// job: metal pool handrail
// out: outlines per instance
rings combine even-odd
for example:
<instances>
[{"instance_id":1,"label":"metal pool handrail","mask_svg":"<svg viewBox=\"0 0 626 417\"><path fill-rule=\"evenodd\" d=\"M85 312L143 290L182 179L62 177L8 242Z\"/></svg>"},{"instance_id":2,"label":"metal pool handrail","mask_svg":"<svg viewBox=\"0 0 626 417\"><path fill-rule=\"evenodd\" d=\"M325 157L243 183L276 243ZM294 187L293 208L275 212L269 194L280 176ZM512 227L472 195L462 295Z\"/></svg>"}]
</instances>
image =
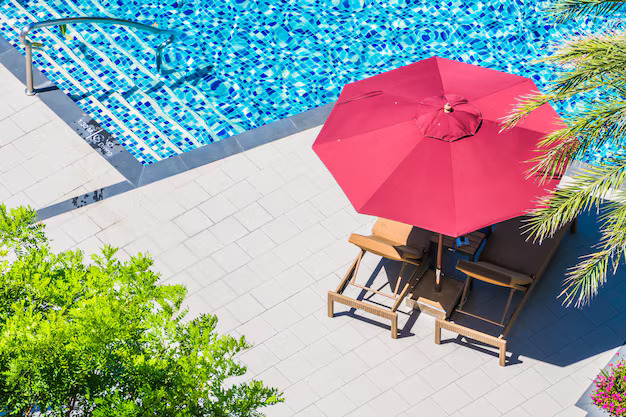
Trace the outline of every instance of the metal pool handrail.
<instances>
[{"instance_id":1,"label":"metal pool handrail","mask_svg":"<svg viewBox=\"0 0 626 417\"><path fill-rule=\"evenodd\" d=\"M165 48L174 42L177 35L176 31L169 29L164 29L128 20L104 17L72 17L68 18L55 19L31 23L23 27L20 33L20 41L25 46L26 52L26 94L30 96L37 94L34 89L32 63L32 43L26 38L32 30L44 27L75 23L84 23L107 24L126 26L148 31L154 33L168 33L171 35L159 45L156 50L156 63L157 71L161 72L162 64L162 53Z\"/></svg>"}]
</instances>

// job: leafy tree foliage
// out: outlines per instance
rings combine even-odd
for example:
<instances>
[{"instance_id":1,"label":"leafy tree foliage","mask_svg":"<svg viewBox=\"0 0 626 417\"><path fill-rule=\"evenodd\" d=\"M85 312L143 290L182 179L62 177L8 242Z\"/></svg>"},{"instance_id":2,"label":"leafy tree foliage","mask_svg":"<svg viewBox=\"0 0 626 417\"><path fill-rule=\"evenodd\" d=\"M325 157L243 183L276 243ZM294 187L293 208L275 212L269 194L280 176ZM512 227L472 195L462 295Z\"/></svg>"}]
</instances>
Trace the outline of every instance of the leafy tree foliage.
<instances>
[{"instance_id":1,"label":"leafy tree foliage","mask_svg":"<svg viewBox=\"0 0 626 417\"><path fill-rule=\"evenodd\" d=\"M262 416L260 408L282 401L276 389L265 387L260 381L232 384L226 379L243 375L246 369L235 358L236 354L249 347L244 338L216 334L217 317L208 314L188 321L181 307L186 291L183 286L157 285L159 275L150 270L151 258L140 254L123 263L115 258L116 249L107 246L87 264L81 251L68 251L58 254L51 252L42 224L35 223L36 215L31 209L19 208L8 211L4 205L0 206L0 410L10 416L58 416L127 417Z\"/></svg>"}]
</instances>

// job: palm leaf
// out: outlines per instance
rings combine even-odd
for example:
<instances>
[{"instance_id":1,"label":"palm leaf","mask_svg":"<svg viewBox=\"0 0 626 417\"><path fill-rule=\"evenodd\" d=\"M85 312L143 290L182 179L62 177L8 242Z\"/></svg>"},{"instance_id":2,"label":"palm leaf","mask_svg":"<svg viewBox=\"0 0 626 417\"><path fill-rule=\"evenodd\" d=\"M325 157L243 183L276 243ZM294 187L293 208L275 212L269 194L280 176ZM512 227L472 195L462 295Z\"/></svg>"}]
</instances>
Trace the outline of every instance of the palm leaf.
<instances>
[{"instance_id":1,"label":"palm leaf","mask_svg":"<svg viewBox=\"0 0 626 417\"><path fill-rule=\"evenodd\" d=\"M527 171L527 178L534 178L540 183L544 183L548 181L561 178L570 162L577 153L580 144L577 138L568 136L563 136L562 140L545 150L540 149L536 151L540 154L529 161L535 164ZM567 135L565 128L553 133L554 137L556 134Z\"/></svg>"},{"instance_id":2,"label":"palm leaf","mask_svg":"<svg viewBox=\"0 0 626 417\"><path fill-rule=\"evenodd\" d=\"M626 136L626 101L616 100L609 100L603 104L588 108L580 112L576 115L565 118L567 126L557 130L545 136L538 144L538 155L529 161L534 163L527 173L529 178L534 177L542 183L555 178L560 178L570 161L597 150L608 144L619 144L622 138Z\"/></svg>"},{"instance_id":3,"label":"palm leaf","mask_svg":"<svg viewBox=\"0 0 626 417\"><path fill-rule=\"evenodd\" d=\"M565 126L545 136L537 147L538 155L531 160L534 164L527 174L541 181L560 177L571 161L608 144L621 146L626 135L626 32L612 30L606 33L583 36L568 40L547 57L540 60L544 65L554 65L558 73L543 94L538 92L519 98L514 111L503 120L503 129L508 129L523 121L533 111L549 103L571 103L575 98L583 105L582 109L564 117ZM581 213L596 207L601 213L601 239L595 247L595 252L586 256L575 266L568 271L561 294L564 304L580 306L588 304L605 282L610 271L614 272L622 259L626 259L626 193L621 189L626 179L626 156L618 156L597 166L590 166L575 174L570 181L541 200L523 228L529 239L540 241L550 236ZM621 10L626 0L609 1L603 0L554 0L549 9L559 21L586 16L611 16Z\"/></svg>"},{"instance_id":4,"label":"palm leaf","mask_svg":"<svg viewBox=\"0 0 626 417\"><path fill-rule=\"evenodd\" d=\"M578 157L590 151L595 151L600 149L607 143L614 144L619 143L626 134L626 101L615 99L608 99L603 104L596 104L581 111L574 116L566 117L565 119L567 126L560 134L555 137L551 135L546 136L538 145L543 148L559 143L559 139L572 138L574 137L578 139L579 145L574 156Z\"/></svg>"},{"instance_id":5,"label":"palm leaf","mask_svg":"<svg viewBox=\"0 0 626 417\"><path fill-rule=\"evenodd\" d=\"M626 195L620 188L626 179L626 159L615 159L602 166L590 166L574 176L570 184L552 192L550 196L543 200L538 208L532 212L533 216L526 223L524 232L529 234L529 239L540 241L553 235L562 227L583 212L588 211L593 207L599 207L609 198L613 200L604 205L603 210L601 231L602 237L597 246L599 250L583 258L581 262L569 270L564 283L565 287L559 296L564 298L563 303L568 306L573 303L578 307L588 304L605 282L607 275L611 268L615 271L619 263L619 259L626 257Z\"/></svg>"},{"instance_id":6,"label":"palm leaf","mask_svg":"<svg viewBox=\"0 0 626 417\"><path fill-rule=\"evenodd\" d=\"M544 105L551 102L564 102L582 94L598 91L607 95L623 96L622 92L625 88L626 82L626 73L623 69L626 61L626 34L622 31L608 34L594 35L568 42L557 50L554 54L541 60L559 66L562 70L558 76L550 85L545 93L538 92L520 97L517 103L510 114L503 119L503 129L508 129L519 123L531 112Z\"/></svg>"},{"instance_id":7,"label":"palm leaf","mask_svg":"<svg viewBox=\"0 0 626 417\"><path fill-rule=\"evenodd\" d=\"M565 287L560 296L564 297L563 303L569 306L573 303L578 307L589 304L592 298L597 295L599 288L606 282L609 271L615 273L621 259L626 259L626 196L623 191L617 190L614 196L614 200L606 205L603 209L604 213L601 217L602 224L601 229L602 237L598 245L599 250L587 256L577 265L570 269L564 283Z\"/></svg>"},{"instance_id":8,"label":"palm leaf","mask_svg":"<svg viewBox=\"0 0 626 417\"><path fill-rule=\"evenodd\" d=\"M626 79L623 69L623 63L626 58L624 50L626 43L626 37L623 31L613 31L605 33L590 35L565 42L556 52L542 61L558 65L565 69L554 81L551 91L556 93L575 94L601 87L614 88L625 83ZM587 87L585 83L590 83Z\"/></svg>"},{"instance_id":9,"label":"palm leaf","mask_svg":"<svg viewBox=\"0 0 626 417\"><path fill-rule=\"evenodd\" d=\"M584 168L574 176L570 184L555 190L539 202L538 208L532 211L532 216L525 225L524 232L529 234L529 239L540 242L547 237L550 237L564 225L577 217L579 213L587 211L592 207L600 204L620 188L626 178L626 159L615 159L609 164L598 166L591 166Z\"/></svg>"},{"instance_id":10,"label":"palm leaf","mask_svg":"<svg viewBox=\"0 0 626 417\"><path fill-rule=\"evenodd\" d=\"M600 16L605 16L613 14L624 6L624 0L557 0L552 3L548 9L559 21L563 21L583 16L593 15Z\"/></svg>"},{"instance_id":11,"label":"palm leaf","mask_svg":"<svg viewBox=\"0 0 626 417\"><path fill-rule=\"evenodd\" d=\"M565 280L565 289L558 295L563 298L563 305L570 306L574 301L576 307L581 307L587 304L597 293L599 287L603 285L606 279L611 253L607 251L599 251L590 255L586 256L584 260L570 270Z\"/></svg>"}]
</instances>

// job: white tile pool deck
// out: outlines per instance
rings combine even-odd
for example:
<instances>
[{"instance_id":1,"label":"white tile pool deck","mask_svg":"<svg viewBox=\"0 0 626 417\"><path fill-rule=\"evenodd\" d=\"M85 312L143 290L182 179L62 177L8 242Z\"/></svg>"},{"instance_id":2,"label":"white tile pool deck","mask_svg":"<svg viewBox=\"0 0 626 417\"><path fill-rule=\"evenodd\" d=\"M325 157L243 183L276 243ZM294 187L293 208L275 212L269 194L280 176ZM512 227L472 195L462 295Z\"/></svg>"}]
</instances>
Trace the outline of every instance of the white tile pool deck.
<instances>
[{"instance_id":1,"label":"white tile pool deck","mask_svg":"<svg viewBox=\"0 0 626 417\"><path fill-rule=\"evenodd\" d=\"M28 204L38 209L56 202L65 200L124 180L124 177L100 156L63 121L57 116L37 97L29 97L24 94L24 85L7 70L4 66L0 65L0 200L10 205Z\"/></svg>"},{"instance_id":2,"label":"white tile pool deck","mask_svg":"<svg viewBox=\"0 0 626 417\"><path fill-rule=\"evenodd\" d=\"M79 248L91 254L105 243L120 247L120 257L149 250L165 283L184 283L189 289L187 302L191 315L214 313L220 318L219 331L245 335L255 346L240 356L250 369L247 377L256 377L285 391L286 403L266 409L267 416L429 416L583 416L587 414L573 405L626 337L626 282L622 275L611 279L591 308L580 310L562 308L556 298L564 272L595 238L592 217L581 218L579 234L567 237L512 333L509 351L516 357L513 363L502 369L494 355L453 342L434 345L434 320L402 307L401 338L392 340L386 322L359 313L359 320L338 305L333 320L326 315L326 292L334 289L358 250L346 240L351 232L368 232L374 219L357 214L310 147L320 128L315 128L47 220L47 228L57 250ZM107 184L119 181L115 172L103 170L97 179ZM55 165L55 154L47 162L56 176L71 175ZM362 272L374 271L379 260L370 255ZM14 196L0 198L11 205L27 202ZM487 304L492 293L484 292L482 301ZM81 140L68 130L73 143ZM9 104L2 95L0 109ZM52 114L47 124L59 123ZM28 196L28 186L18 192ZM79 161L93 157L87 152ZM0 158L7 144L1 143ZM0 176L2 186L8 177Z\"/></svg>"}]
</instances>

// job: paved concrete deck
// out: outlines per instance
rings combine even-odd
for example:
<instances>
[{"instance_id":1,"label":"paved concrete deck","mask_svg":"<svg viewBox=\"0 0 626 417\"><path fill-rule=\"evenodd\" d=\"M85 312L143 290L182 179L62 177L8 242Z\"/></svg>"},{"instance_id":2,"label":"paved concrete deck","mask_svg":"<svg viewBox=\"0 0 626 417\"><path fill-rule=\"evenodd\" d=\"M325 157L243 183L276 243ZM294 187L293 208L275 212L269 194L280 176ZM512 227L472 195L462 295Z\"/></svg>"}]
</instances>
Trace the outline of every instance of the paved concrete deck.
<instances>
[{"instance_id":1,"label":"paved concrete deck","mask_svg":"<svg viewBox=\"0 0 626 417\"><path fill-rule=\"evenodd\" d=\"M0 64L0 200L10 206L19 205L29 205L37 209L125 180L125 179L37 97L29 97L24 94L24 85L4 67Z\"/></svg>"},{"instance_id":2,"label":"paved concrete deck","mask_svg":"<svg viewBox=\"0 0 626 417\"><path fill-rule=\"evenodd\" d=\"M583 416L587 414L573 405L626 337L626 283L623 273L611 280L590 309L564 309L556 299L564 272L597 236L593 217L581 217L579 234L567 237L510 337L511 364L503 369L490 349L471 349L444 332L444 345L434 345L434 319L402 307L400 339L391 339L388 324L372 316L337 306L335 319L326 316L326 292L335 287L358 251L346 241L350 232L368 233L375 219L357 214L311 148L319 127L46 220L55 250L78 248L93 254L106 242L119 247L121 259L140 251L151 253L165 283L184 283L190 292L186 301L191 316L203 313L218 314L220 331L245 335L256 346L240 355L249 368L246 378L256 377L285 391L286 403L267 409L267 416L400 416L510 416ZM375 274L381 286L398 270L394 264L380 264L376 256L365 257L361 275ZM475 289L476 303L488 308L503 296L478 284ZM54 155L50 155L51 173L69 180L74 175L55 166ZM82 146L70 131L59 126L59 136L73 138L66 146ZM115 175L103 169L102 182L117 182ZM15 196L1 199L12 205L23 202ZM29 187L24 185L15 193L30 196ZM1 174L0 185L10 184L9 175ZM88 154L74 163L82 163L92 157ZM22 148L27 152L37 144Z\"/></svg>"}]
</instances>

